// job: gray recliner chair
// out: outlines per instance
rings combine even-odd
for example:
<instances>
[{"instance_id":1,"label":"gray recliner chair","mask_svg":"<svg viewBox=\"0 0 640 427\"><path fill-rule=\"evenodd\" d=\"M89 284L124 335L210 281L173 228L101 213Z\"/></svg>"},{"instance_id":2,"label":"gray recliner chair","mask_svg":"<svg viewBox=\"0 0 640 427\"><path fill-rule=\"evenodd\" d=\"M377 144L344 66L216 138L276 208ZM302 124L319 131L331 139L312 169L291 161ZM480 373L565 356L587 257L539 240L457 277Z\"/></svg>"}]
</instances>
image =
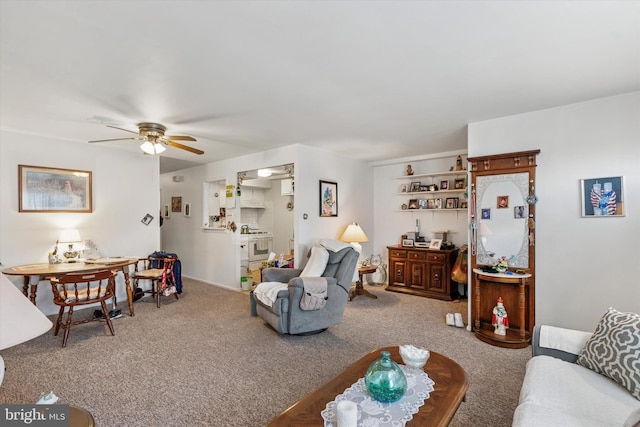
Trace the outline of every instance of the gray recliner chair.
<instances>
[{"instance_id":1,"label":"gray recliner chair","mask_svg":"<svg viewBox=\"0 0 640 427\"><path fill-rule=\"evenodd\" d=\"M279 282L288 284L287 288L278 292L276 302L270 307L258 299L252 292L250 296L250 308L252 316L258 316L267 322L278 332L282 334L288 334L307 335L321 332L332 326L341 322L347 302L359 255L351 246L335 252L328 250L329 258L322 276L327 279L327 298L325 306L318 310L301 310L300 305L303 294L303 279L298 277L303 269L291 268L268 268L262 271L262 281L267 282Z\"/></svg>"}]
</instances>

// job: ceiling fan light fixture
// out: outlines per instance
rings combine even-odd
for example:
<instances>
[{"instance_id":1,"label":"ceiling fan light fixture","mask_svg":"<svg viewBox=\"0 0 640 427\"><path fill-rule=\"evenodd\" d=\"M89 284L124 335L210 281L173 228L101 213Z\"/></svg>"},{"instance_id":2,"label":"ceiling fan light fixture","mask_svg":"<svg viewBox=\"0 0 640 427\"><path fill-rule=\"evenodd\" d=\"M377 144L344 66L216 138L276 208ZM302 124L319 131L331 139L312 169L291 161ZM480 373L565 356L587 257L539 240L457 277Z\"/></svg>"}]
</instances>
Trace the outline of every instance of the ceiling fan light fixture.
<instances>
[{"instance_id":1,"label":"ceiling fan light fixture","mask_svg":"<svg viewBox=\"0 0 640 427\"><path fill-rule=\"evenodd\" d=\"M142 151L148 154L159 154L165 151L167 149L160 143L153 143L149 141L145 141L140 147Z\"/></svg>"},{"instance_id":2,"label":"ceiling fan light fixture","mask_svg":"<svg viewBox=\"0 0 640 427\"><path fill-rule=\"evenodd\" d=\"M263 177L268 177L272 175L272 173L270 170L266 169L259 169L258 172L258 176Z\"/></svg>"}]
</instances>

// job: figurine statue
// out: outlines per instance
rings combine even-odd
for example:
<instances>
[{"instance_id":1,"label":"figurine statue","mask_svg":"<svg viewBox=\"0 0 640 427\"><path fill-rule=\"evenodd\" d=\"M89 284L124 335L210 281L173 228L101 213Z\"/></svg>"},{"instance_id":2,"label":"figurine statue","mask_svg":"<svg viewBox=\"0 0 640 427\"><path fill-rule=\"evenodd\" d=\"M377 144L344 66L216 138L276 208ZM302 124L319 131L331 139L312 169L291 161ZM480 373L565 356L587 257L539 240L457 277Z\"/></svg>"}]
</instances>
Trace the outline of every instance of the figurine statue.
<instances>
[{"instance_id":1,"label":"figurine statue","mask_svg":"<svg viewBox=\"0 0 640 427\"><path fill-rule=\"evenodd\" d=\"M460 171L464 170L462 163L462 159L460 155L458 155L456 160L456 164L455 169L456 171Z\"/></svg>"},{"instance_id":2,"label":"figurine statue","mask_svg":"<svg viewBox=\"0 0 640 427\"><path fill-rule=\"evenodd\" d=\"M509 326L508 317L507 313L503 305L503 301L501 297L498 297L497 301L497 305L493 308L492 315L492 324L494 327L494 334L503 336L506 335L506 330Z\"/></svg>"},{"instance_id":3,"label":"figurine statue","mask_svg":"<svg viewBox=\"0 0 640 427\"><path fill-rule=\"evenodd\" d=\"M414 173L411 165L409 164L407 167L407 168L406 172L408 176L414 175L412 174Z\"/></svg>"}]
</instances>

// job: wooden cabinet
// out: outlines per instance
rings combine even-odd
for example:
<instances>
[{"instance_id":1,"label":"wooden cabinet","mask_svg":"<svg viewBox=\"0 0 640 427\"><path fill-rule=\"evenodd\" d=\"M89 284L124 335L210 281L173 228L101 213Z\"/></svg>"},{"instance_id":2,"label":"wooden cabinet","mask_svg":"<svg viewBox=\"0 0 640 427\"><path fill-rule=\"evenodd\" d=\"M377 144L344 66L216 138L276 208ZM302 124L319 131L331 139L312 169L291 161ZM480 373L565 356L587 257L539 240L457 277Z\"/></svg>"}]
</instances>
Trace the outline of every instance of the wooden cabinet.
<instances>
[{"instance_id":1,"label":"wooden cabinet","mask_svg":"<svg viewBox=\"0 0 640 427\"><path fill-rule=\"evenodd\" d=\"M446 300L451 300L451 271L457 255L458 250L435 250L424 248L401 248L394 246L388 246L389 258L389 284L386 290Z\"/></svg>"},{"instance_id":2,"label":"wooden cabinet","mask_svg":"<svg viewBox=\"0 0 640 427\"><path fill-rule=\"evenodd\" d=\"M528 308L531 297L531 287L529 281L533 275L529 274L515 274L487 273L479 269L473 269L475 289L472 312L472 316L474 323L473 328L477 337L487 343L509 348L523 348L529 345L531 338L530 332L533 328L531 312ZM492 311L499 297L502 298L505 308L509 307L507 314L509 325L505 335L498 335L494 333L494 328L492 324Z\"/></svg>"}]
</instances>

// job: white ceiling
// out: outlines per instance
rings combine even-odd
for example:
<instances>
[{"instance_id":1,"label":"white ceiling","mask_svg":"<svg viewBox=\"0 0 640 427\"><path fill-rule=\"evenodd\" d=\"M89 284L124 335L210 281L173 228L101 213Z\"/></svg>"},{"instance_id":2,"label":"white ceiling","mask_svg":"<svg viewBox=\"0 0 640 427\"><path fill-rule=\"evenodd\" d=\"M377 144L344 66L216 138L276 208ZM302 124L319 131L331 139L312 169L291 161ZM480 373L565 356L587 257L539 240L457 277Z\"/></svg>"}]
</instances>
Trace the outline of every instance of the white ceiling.
<instances>
[{"instance_id":1,"label":"white ceiling","mask_svg":"<svg viewBox=\"0 0 640 427\"><path fill-rule=\"evenodd\" d=\"M125 132L105 127L105 123L136 130L135 124L146 120L167 125L167 134L189 134L199 139L192 145L207 152L203 157L171 147L164 153L163 172L189 165L191 161L205 163L295 143L322 147L347 156L374 161L467 148L466 127L468 123L640 90L640 1L123 1L1 1L0 6L0 129L86 143L90 140L130 136ZM123 149L138 150L139 141L102 142Z\"/></svg>"}]
</instances>

